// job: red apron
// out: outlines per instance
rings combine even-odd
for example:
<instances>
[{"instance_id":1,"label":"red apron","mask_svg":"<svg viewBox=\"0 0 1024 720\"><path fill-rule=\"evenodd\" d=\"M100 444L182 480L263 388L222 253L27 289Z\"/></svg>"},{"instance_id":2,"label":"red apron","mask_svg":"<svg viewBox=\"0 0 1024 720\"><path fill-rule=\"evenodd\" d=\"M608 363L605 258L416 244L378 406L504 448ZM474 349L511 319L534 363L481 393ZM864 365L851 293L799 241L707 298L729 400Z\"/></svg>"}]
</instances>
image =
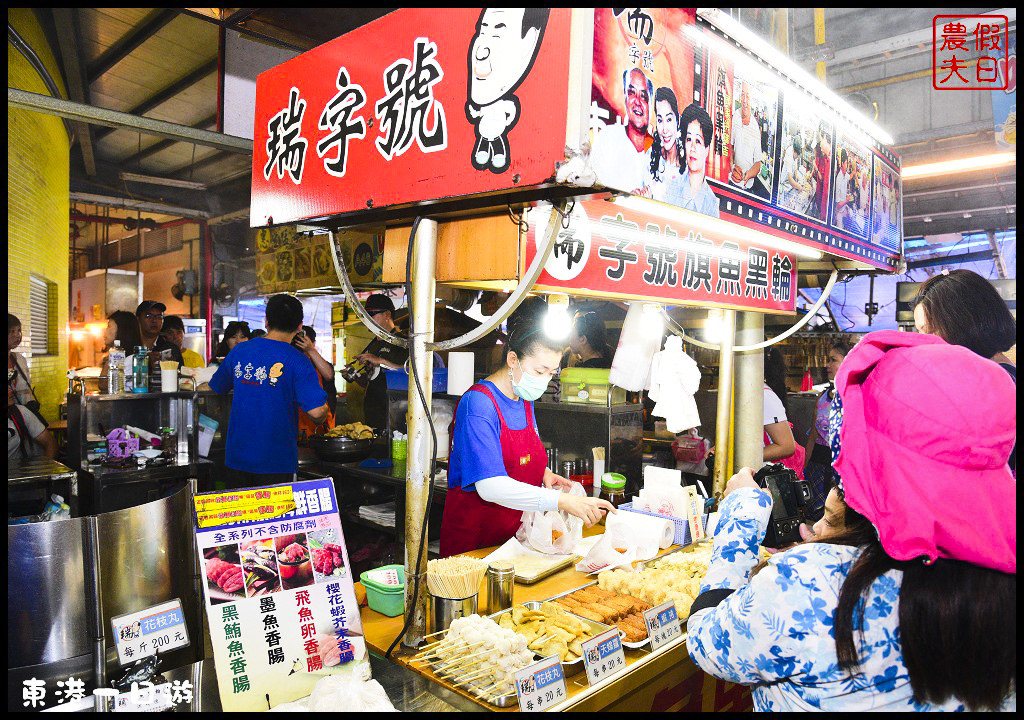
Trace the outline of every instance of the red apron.
<instances>
[{"instance_id":1,"label":"red apron","mask_svg":"<svg viewBox=\"0 0 1024 720\"><path fill-rule=\"evenodd\" d=\"M514 536L521 523L522 511L512 509L481 499L475 491L465 491L461 487L448 490L443 513L440 537L440 556L445 557L487 547L501 545ZM500 422L500 441L506 474L515 480L537 487L541 486L546 467L546 452L532 421L532 403L525 402L526 426L519 430L509 430L496 400L488 387L478 383L469 390L484 393L494 404ZM458 448L452 447L453 452L472 452L473 448ZM455 437L454 426L450 437Z\"/></svg>"}]
</instances>

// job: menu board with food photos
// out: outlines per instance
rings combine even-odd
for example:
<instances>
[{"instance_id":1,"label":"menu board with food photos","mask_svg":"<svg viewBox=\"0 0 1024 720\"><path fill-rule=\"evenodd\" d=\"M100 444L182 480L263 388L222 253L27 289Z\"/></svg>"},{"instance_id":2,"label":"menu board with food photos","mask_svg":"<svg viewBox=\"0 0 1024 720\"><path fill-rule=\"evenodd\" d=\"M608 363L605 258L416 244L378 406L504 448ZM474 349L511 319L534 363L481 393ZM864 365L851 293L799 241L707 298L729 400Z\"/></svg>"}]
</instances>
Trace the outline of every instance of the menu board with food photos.
<instances>
[{"instance_id":1,"label":"menu board with food photos","mask_svg":"<svg viewBox=\"0 0 1024 720\"><path fill-rule=\"evenodd\" d=\"M331 253L331 245L326 234L298 233L294 224L270 228L261 228L250 230L258 259L258 277L259 293L265 295L339 285L339 280ZM372 283L381 281L383 265L383 233L346 230L335 234L335 245L343 260L349 276L354 283Z\"/></svg>"},{"instance_id":2,"label":"menu board with food photos","mask_svg":"<svg viewBox=\"0 0 1024 720\"><path fill-rule=\"evenodd\" d=\"M309 695L316 681L349 663L367 658L347 550L331 478L277 485L195 495L195 526L204 582L204 594L222 707L226 711L259 711Z\"/></svg>"}]
</instances>

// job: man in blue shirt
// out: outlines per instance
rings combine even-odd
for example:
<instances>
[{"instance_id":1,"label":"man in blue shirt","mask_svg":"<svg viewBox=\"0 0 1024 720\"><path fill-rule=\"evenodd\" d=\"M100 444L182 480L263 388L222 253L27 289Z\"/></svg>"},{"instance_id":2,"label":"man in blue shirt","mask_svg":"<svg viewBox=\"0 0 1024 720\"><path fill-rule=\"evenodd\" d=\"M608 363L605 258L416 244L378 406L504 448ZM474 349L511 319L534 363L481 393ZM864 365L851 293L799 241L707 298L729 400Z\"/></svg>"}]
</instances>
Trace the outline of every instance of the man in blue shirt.
<instances>
[{"instance_id":1,"label":"man in blue shirt","mask_svg":"<svg viewBox=\"0 0 1024 720\"><path fill-rule=\"evenodd\" d=\"M326 395L307 356L291 345L294 336L302 329L303 309L298 299L285 294L270 297L266 310L267 335L237 345L227 356L209 383L218 394L234 390L227 437L226 462L232 484L237 488L293 481L297 467L298 406L316 423L321 424L327 417Z\"/></svg>"}]
</instances>

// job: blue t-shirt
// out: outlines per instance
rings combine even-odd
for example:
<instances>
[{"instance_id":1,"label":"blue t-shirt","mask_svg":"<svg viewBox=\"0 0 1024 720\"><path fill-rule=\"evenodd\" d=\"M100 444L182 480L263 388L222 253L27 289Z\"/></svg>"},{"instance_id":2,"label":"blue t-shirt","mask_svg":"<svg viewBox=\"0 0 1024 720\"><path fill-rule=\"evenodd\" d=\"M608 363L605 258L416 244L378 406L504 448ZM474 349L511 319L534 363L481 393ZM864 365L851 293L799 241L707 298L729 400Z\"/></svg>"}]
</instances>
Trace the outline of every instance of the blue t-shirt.
<instances>
[{"instance_id":1,"label":"blue t-shirt","mask_svg":"<svg viewBox=\"0 0 1024 720\"><path fill-rule=\"evenodd\" d=\"M307 356L287 343L265 338L257 338L240 344L231 350L210 381L211 388L219 394L234 390L227 440L226 465L231 468L252 473L292 473L297 471L298 407L307 412L326 404L326 393L319 383L313 364Z\"/></svg>"},{"instance_id":2,"label":"blue t-shirt","mask_svg":"<svg viewBox=\"0 0 1024 720\"><path fill-rule=\"evenodd\" d=\"M503 459L500 438L500 420L494 404L483 392L469 391L461 398L456 412L454 440L449 464L448 483L449 489L460 487L465 490L473 490L476 482L493 477L508 475ZM490 381L482 381L489 389L497 402L508 428L512 430L521 430L527 426L525 402L510 400ZM535 417L531 417L534 429L536 425Z\"/></svg>"}]
</instances>

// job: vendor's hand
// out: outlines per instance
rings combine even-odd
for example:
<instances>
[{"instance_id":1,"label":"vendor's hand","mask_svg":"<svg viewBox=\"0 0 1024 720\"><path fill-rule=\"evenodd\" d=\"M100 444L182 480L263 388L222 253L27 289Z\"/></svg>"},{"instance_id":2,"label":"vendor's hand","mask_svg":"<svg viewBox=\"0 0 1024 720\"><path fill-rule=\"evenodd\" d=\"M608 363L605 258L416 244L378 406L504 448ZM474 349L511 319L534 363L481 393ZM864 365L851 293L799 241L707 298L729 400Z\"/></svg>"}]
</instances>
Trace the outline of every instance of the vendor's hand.
<instances>
[{"instance_id":1,"label":"vendor's hand","mask_svg":"<svg viewBox=\"0 0 1024 720\"><path fill-rule=\"evenodd\" d=\"M730 178L733 182L738 183L744 180L744 173L738 165L734 165L732 169L730 174Z\"/></svg>"},{"instance_id":2,"label":"vendor's hand","mask_svg":"<svg viewBox=\"0 0 1024 720\"><path fill-rule=\"evenodd\" d=\"M614 506L604 499L590 497L569 495L565 492L559 495L558 509L583 520L587 528L599 522L606 512L617 512Z\"/></svg>"},{"instance_id":3,"label":"vendor's hand","mask_svg":"<svg viewBox=\"0 0 1024 720\"><path fill-rule=\"evenodd\" d=\"M546 470L543 480L543 483L546 488L554 488L567 493L571 488L571 481L566 478L556 474L549 470Z\"/></svg>"},{"instance_id":4,"label":"vendor's hand","mask_svg":"<svg viewBox=\"0 0 1024 720\"><path fill-rule=\"evenodd\" d=\"M384 361L378 356L370 353L364 353L357 356L356 359L368 364L376 366L380 366Z\"/></svg>"},{"instance_id":5,"label":"vendor's hand","mask_svg":"<svg viewBox=\"0 0 1024 720\"><path fill-rule=\"evenodd\" d=\"M727 484L724 495L727 496L732 492L741 488L759 488L753 477L753 470L748 467L743 467L734 475L730 479Z\"/></svg>"}]
</instances>

